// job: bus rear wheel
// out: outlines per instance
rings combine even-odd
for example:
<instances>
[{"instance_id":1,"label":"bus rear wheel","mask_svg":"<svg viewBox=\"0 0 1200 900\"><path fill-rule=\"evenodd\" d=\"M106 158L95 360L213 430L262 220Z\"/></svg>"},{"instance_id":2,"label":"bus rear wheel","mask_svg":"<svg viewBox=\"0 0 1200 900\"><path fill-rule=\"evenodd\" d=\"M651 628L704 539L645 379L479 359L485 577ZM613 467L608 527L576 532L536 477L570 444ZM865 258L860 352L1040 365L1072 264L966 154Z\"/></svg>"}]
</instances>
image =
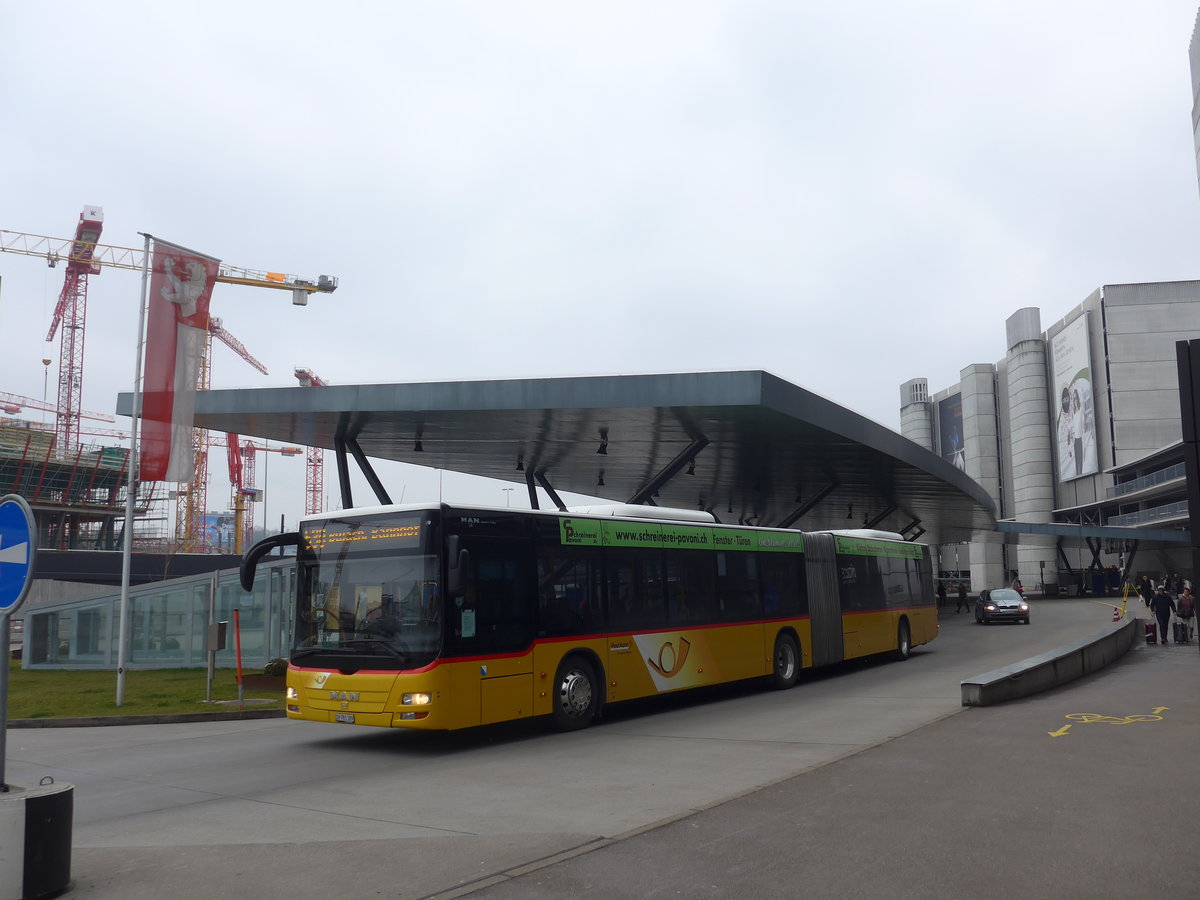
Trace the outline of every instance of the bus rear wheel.
<instances>
[{"instance_id":1,"label":"bus rear wheel","mask_svg":"<svg viewBox=\"0 0 1200 900\"><path fill-rule=\"evenodd\" d=\"M898 627L897 644L897 648L894 655L898 660L905 660L910 657L912 648L910 627L907 621L902 621Z\"/></svg>"},{"instance_id":2,"label":"bus rear wheel","mask_svg":"<svg viewBox=\"0 0 1200 900\"><path fill-rule=\"evenodd\" d=\"M555 726L560 730L569 731L586 727L595 718L600 698L599 687L595 670L589 662L580 656L569 656L561 662L555 677L553 703L553 717Z\"/></svg>"},{"instance_id":3,"label":"bus rear wheel","mask_svg":"<svg viewBox=\"0 0 1200 900\"><path fill-rule=\"evenodd\" d=\"M773 669L772 678L773 686L778 689L785 689L793 687L798 682L800 671L800 656L799 647L794 637L785 633L777 637L773 653Z\"/></svg>"}]
</instances>

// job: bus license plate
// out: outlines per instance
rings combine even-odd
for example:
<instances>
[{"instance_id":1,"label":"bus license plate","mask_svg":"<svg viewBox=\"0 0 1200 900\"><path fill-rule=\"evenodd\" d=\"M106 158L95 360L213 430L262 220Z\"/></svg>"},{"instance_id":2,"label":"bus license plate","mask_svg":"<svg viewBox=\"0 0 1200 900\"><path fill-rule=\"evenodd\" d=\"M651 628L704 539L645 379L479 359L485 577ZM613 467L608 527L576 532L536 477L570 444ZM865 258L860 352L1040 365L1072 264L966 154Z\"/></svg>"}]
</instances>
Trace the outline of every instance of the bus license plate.
<instances>
[{"instance_id":1,"label":"bus license plate","mask_svg":"<svg viewBox=\"0 0 1200 900\"><path fill-rule=\"evenodd\" d=\"M335 722L340 723L354 724L355 720L355 715L351 713L335 713Z\"/></svg>"}]
</instances>

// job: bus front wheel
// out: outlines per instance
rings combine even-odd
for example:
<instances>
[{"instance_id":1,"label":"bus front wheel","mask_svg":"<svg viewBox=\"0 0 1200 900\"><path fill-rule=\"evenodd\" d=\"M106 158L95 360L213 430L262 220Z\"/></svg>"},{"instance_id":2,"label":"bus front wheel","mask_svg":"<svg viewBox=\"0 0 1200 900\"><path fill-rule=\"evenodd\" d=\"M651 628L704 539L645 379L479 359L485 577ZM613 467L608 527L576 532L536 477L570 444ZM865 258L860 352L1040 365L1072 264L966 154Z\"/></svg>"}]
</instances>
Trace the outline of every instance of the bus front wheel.
<instances>
[{"instance_id":1,"label":"bus front wheel","mask_svg":"<svg viewBox=\"0 0 1200 900\"><path fill-rule=\"evenodd\" d=\"M788 634L780 634L776 640L773 655L773 670L772 679L774 687L778 689L785 689L794 686L798 681L800 670L800 657L799 648L795 638Z\"/></svg>"},{"instance_id":2,"label":"bus front wheel","mask_svg":"<svg viewBox=\"0 0 1200 900\"><path fill-rule=\"evenodd\" d=\"M556 727L563 731L575 730L588 726L596 714L600 697L599 686L595 670L589 662L580 656L571 656L561 662L555 677L553 704L553 716Z\"/></svg>"}]
</instances>

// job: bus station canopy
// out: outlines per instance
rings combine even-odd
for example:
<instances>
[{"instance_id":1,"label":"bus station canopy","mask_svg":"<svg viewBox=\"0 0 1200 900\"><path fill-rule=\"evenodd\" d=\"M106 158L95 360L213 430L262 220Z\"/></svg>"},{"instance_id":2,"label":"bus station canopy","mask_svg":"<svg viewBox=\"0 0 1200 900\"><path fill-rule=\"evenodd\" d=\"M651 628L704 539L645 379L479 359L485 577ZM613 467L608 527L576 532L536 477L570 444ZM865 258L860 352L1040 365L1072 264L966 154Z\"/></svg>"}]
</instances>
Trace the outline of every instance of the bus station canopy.
<instances>
[{"instance_id":1,"label":"bus station canopy","mask_svg":"<svg viewBox=\"0 0 1200 900\"><path fill-rule=\"evenodd\" d=\"M452 382L376 384L213 390L197 394L195 424L201 428L311 447L357 451L369 458L398 461L526 484L540 508L554 508L561 490L615 501L710 511L722 522L821 530L870 527L943 542L969 539L974 531L994 530L994 503L982 488L947 461L883 426L762 370ZM118 397L118 414L131 415L132 394ZM353 497L357 505L375 504L375 498Z\"/></svg>"}]
</instances>

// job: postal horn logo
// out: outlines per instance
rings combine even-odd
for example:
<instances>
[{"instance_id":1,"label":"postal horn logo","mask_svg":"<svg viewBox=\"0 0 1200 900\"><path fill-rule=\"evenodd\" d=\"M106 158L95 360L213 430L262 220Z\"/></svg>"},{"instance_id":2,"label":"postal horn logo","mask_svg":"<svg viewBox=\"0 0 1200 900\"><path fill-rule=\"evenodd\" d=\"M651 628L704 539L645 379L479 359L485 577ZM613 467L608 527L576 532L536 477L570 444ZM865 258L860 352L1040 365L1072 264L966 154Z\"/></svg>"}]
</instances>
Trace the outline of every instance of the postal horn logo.
<instances>
[{"instance_id":1,"label":"postal horn logo","mask_svg":"<svg viewBox=\"0 0 1200 900\"><path fill-rule=\"evenodd\" d=\"M671 641L664 642L659 649L657 662L652 657L647 657L647 663L660 675L667 678L673 677L680 672L687 658L691 644L685 637L680 636L678 653Z\"/></svg>"}]
</instances>

